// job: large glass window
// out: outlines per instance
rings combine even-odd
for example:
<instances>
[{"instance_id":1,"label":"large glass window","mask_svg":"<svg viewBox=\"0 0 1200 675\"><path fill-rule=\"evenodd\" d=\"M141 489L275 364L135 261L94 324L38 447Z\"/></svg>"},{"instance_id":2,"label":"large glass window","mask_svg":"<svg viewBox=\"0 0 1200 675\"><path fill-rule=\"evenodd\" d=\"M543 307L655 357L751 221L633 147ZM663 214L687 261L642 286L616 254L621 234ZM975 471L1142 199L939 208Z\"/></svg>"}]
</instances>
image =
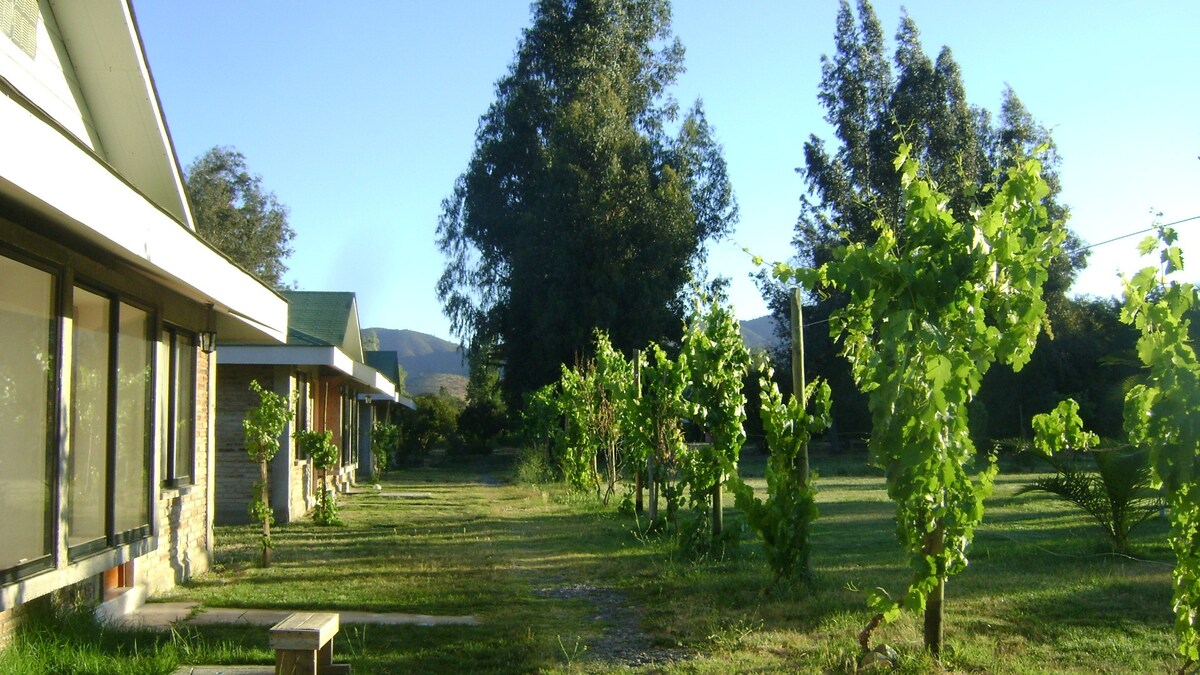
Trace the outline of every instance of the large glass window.
<instances>
[{"instance_id":1,"label":"large glass window","mask_svg":"<svg viewBox=\"0 0 1200 675\"><path fill-rule=\"evenodd\" d=\"M146 311L121 302L119 315L116 408L115 501L114 534L122 534L149 524L149 473L148 452L152 344L149 339L150 315Z\"/></svg>"},{"instance_id":2,"label":"large glass window","mask_svg":"<svg viewBox=\"0 0 1200 675\"><path fill-rule=\"evenodd\" d=\"M151 507L151 417L153 396L155 336L151 333L153 313L123 300L119 295L80 286L61 288L60 277L50 269L0 251L0 459L0 584L16 580L50 566L59 533L64 529L69 556L78 557L149 534ZM175 432L190 442L179 447L176 465L190 467L194 462L195 349L193 336L181 333L172 342L180 351L171 366L183 393L171 400L190 412L171 420ZM61 502L55 494L58 477L66 483Z\"/></svg>"},{"instance_id":3,"label":"large glass window","mask_svg":"<svg viewBox=\"0 0 1200 675\"><path fill-rule=\"evenodd\" d=\"M83 555L112 543L124 542L149 531L149 455L152 342L149 338L151 315L144 310L87 289L75 287L72 302L73 325L70 410L71 428L68 455L68 496L66 508L69 546L74 554Z\"/></svg>"},{"instance_id":4,"label":"large glass window","mask_svg":"<svg viewBox=\"0 0 1200 675\"><path fill-rule=\"evenodd\" d=\"M4 425L0 438L0 514L0 575L49 559L53 531L51 517L51 464L48 460L52 423L50 400L54 381L56 344L55 279L51 274L0 255L0 360L0 418Z\"/></svg>"},{"instance_id":5,"label":"large glass window","mask_svg":"<svg viewBox=\"0 0 1200 675\"><path fill-rule=\"evenodd\" d=\"M197 363L195 339L191 334L174 328L169 328L162 333L163 357L160 361L159 394L158 404L161 445L160 452L162 477L166 484L175 486L193 483L195 457L196 373Z\"/></svg>"},{"instance_id":6,"label":"large glass window","mask_svg":"<svg viewBox=\"0 0 1200 675\"><path fill-rule=\"evenodd\" d=\"M108 455L109 386L112 302L107 298L81 288L75 288L73 295L73 325L70 410L71 418L68 464L68 499L67 518L69 546L76 547L102 539L106 534Z\"/></svg>"}]
</instances>

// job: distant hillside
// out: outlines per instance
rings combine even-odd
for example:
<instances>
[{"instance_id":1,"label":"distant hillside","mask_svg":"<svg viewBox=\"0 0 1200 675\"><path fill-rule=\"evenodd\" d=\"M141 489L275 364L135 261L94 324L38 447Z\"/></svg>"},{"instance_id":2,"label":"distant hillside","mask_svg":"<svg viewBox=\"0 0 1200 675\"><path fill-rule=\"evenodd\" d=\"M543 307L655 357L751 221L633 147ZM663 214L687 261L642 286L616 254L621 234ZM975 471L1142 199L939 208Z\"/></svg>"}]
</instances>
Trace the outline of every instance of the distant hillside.
<instances>
[{"instance_id":1,"label":"distant hillside","mask_svg":"<svg viewBox=\"0 0 1200 675\"><path fill-rule=\"evenodd\" d=\"M739 322L744 343L751 349L758 347L769 349L779 343L779 339L775 335L774 316L767 315L755 319Z\"/></svg>"},{"instance_id":2,"label":"distant hillside","mask_svg":"<svg viewBox=\"0 0 1200 675\"><path fill-rule=\"evenodd\" d=\"M406 389L411 394L436 393L443 387L453 396L465 399L469 369L457 344L426 334L415 331L384 328L369 328L365 331L374 331L378 337L381 350L397 352L400 364L407 373ZM774 334L773 318L769 315L740 322L743 339L746 345L751 348L762 347L767 349L778 342Z\"/></svg>"},{"instance_id":3,"label":"distant hillside","mask_svg":"<svg viewBox=\"0 0 1200 675\"><path fill-rule=\"evenodd\" d=\"M450 394L465 399L466 383L469 370L457 344L426 334L415 331L384 328L367 328L367 332L374 331L378 337L381 350L397 352L399 362L407 374L406 388L410 394L436 393L444 386Z\"/></svg>"}]
</instances>

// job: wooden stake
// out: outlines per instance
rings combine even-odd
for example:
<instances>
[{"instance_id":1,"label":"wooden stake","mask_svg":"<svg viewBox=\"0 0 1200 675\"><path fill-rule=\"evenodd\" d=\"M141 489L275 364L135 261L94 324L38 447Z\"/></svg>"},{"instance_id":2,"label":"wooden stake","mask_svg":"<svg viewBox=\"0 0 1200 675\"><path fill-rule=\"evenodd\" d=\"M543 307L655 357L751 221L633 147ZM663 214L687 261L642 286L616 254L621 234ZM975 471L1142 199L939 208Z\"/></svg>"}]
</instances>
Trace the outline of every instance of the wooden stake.
<instances>
[{"instance_id":1,"label":"wooden stake","mask_svg":"<svg viewBox=\"0 0 1200 675\"><path fill-rule=\"evenodd\" d=\"M791 296L792 377L795 400L799 401L803 411L807 409L804 355L803 316L801 288L793 288ZM799 486L803 489L808 487L810 470L807 441L799 450L796 460L796 469ZM812 579L811 559L806 547L802 567L805 579Z\"/></svg>"}]
</instances>

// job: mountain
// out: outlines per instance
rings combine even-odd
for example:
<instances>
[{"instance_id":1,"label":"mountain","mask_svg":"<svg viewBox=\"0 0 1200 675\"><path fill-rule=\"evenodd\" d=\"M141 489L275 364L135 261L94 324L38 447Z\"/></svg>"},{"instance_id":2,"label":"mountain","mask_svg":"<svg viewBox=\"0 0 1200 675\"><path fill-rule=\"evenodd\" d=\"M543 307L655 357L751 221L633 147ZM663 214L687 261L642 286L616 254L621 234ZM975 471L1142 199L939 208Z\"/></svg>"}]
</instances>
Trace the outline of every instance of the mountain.
<instances>
[{"instance_id":1,"label":"mountain","mask_svg":"<svg viewBox=\"0 0 1200 675\"><path fill-rule=\"evenodd\" d=\"M399 362L407 374L406 389L410 394L437 393L443 387L452 395L464 399L469 370L458 345L434 336L410 330L378 328L368 328L365 332L374 332L378 337L380 350L397 352Z\"/></svg>"},{"instance_id":2,"label":"mountain","mask_svg":"<svg viewBox=\"0 0 1200 675\"><path fill-rule=\"evenodd\" d=\"M399 362L407 374L406 388L409 394L438 393L443 387L453 396L465 399L469 368L457 344L421 332L376 327L368 329L364 332L376 332L381 350L397 352ZM773 316L768 315L740 323L743 339L748 348L769 348L779 342L774 333Z\"/></svg>"},{"instance_id":3,"label":"mountain","mask_svg":"<svg viewBox=\"0 0 1200 675\"><path fill-rule=\"evenodd\" d=\"M746 346L751 349L758 348L770 349L781 342L775 334L774 319L772 315L766 315L758 318L739 322L743 340Z\"/></svg>"}]
</instances>

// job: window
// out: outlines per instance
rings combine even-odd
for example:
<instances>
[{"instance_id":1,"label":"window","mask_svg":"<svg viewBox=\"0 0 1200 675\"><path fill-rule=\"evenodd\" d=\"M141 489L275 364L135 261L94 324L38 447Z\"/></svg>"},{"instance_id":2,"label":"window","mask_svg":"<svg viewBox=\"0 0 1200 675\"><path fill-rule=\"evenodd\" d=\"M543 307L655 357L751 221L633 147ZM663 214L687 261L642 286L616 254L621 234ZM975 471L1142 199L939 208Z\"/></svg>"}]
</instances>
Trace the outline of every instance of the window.
<instances>
[{"instance_id":1,"label":"window","mask_svg":"<svg viewBox=\"0 0 1200 675\"><path fill-rule=\"evenodd\" d=\"M108 465L108 440L111 301L107 298L76 287L73 298L73 356L70 387L71 430L68 459L68 545L76 548L102 540L106 533L105 512Z\"/></svg>"},{"instance_id":2,"label":"window","mask_svg":"<svg viewBox=\"0 0 1200 675\"><path fill-rule=\"evenodd\" d=\"M7 36L27 55L31 58L36 56L37 34L37 27L39 19L38 0L0 0L0 32Z\"/></svg>"},{"instance_id":3,"label":"window","mask_svg":"<svg viewBox=\"0 0 1200 675\"><path fill-rule=\"evenodd\" d=\"M0 346L0 414L4 427L0 437L0 507L4 515L0 522L0 581L21 576L28 571L49 567L53 536L52 513L52 398L55 390L57 354L56 277L50 273L0 255Z\"/></svg>"},{"instance_id":4,"label":"window","mask_svg":"<svg viewBox=\"0 0 1200 675\"><path fill-rule=\"evenodd\" d=\"M85 555L108 545L127 542L148 534L150 509L149 464L151 358L153 342L149 339L151 319L149 312L98 292L76 287L72 297L73 338L70 389L70 434L67 460L68 482L66 513L68 547L72 555Z\"/></svg>"},{"instance_id":5,"label":"window","mask_svg":"<svg viewBox=\"0 0 1200 675\"><path fill-rule=\"evenodd\" d=\"M341 436L342 444L341 465L347 466L356 462L358 457L358 437L357 433L358 421L358 407L355 400L355 392L347 387L341 387L342 409L341 419L342 423Z\"/></svg>"},{"instance_id":6,"label":"window","mask_svg":"<svg viewBox=\"0 0 1200 675\"><path fill-rule=\"evenodd\" d=\"M173 327L168 327L162 334L163 357L160 363L158 402L160 437L160 463L162 480L166 485L175 486L192 484L195 480L195 461L196 373L197 365L195 335Z\"/></svg>"},{"instance_id":7,"label":"window","mask_svg":"<svg viewBox=\"0 0 1200 675\"><path fill-rule=\"evenodd\" d=\"M296 379L297 397L296 428L299 430L309 430L309 424L311 387L308 375L302 372L296 372Z\"/></svg>"},{"instance_id":8,"label":"window","mask_svg":"<svg viewBox=\"0 0 1200 675\"><path fill-rule=\"evenodd\" d=\"M296 400L295 431L305 431L309 429L310 403L310 382L307 374L297 371L295 375L296 381ZM295 444L295 452L297 460L307 459L306 455L301 451L299 444Z\"/></svg>"},{"instance_id":9,"label":"window","mask_svg":"<svg viewBox=\"0 0 1200 675\"><path fill-rule=\"evenodd\" d=\"M151 426L154 338L152 313L108 291L61 284L62 276L51 267L0 251L0 410L0 514L0 583L9 583L51 567L60 534L65 538L68 556L75 558L148 536L151 511ZM61 476L66 485L60 500L56 487Z\"/></svg>"},{"instance_id":10,"label":"window","mask_svg":"<svg viewBox=\"0 0 1200 675\"><path fill-rule=\"evenodd\" d=\"M149 482L150 390L152 379L151 360L153 343L149 340L151 321L150 313L121 302L119 312L116 418L115 486L115 524L113 534L121 541L136 538L136 533L129 533L144 526L148 528L150 520Z\"/></svg>"}]
</instances>

